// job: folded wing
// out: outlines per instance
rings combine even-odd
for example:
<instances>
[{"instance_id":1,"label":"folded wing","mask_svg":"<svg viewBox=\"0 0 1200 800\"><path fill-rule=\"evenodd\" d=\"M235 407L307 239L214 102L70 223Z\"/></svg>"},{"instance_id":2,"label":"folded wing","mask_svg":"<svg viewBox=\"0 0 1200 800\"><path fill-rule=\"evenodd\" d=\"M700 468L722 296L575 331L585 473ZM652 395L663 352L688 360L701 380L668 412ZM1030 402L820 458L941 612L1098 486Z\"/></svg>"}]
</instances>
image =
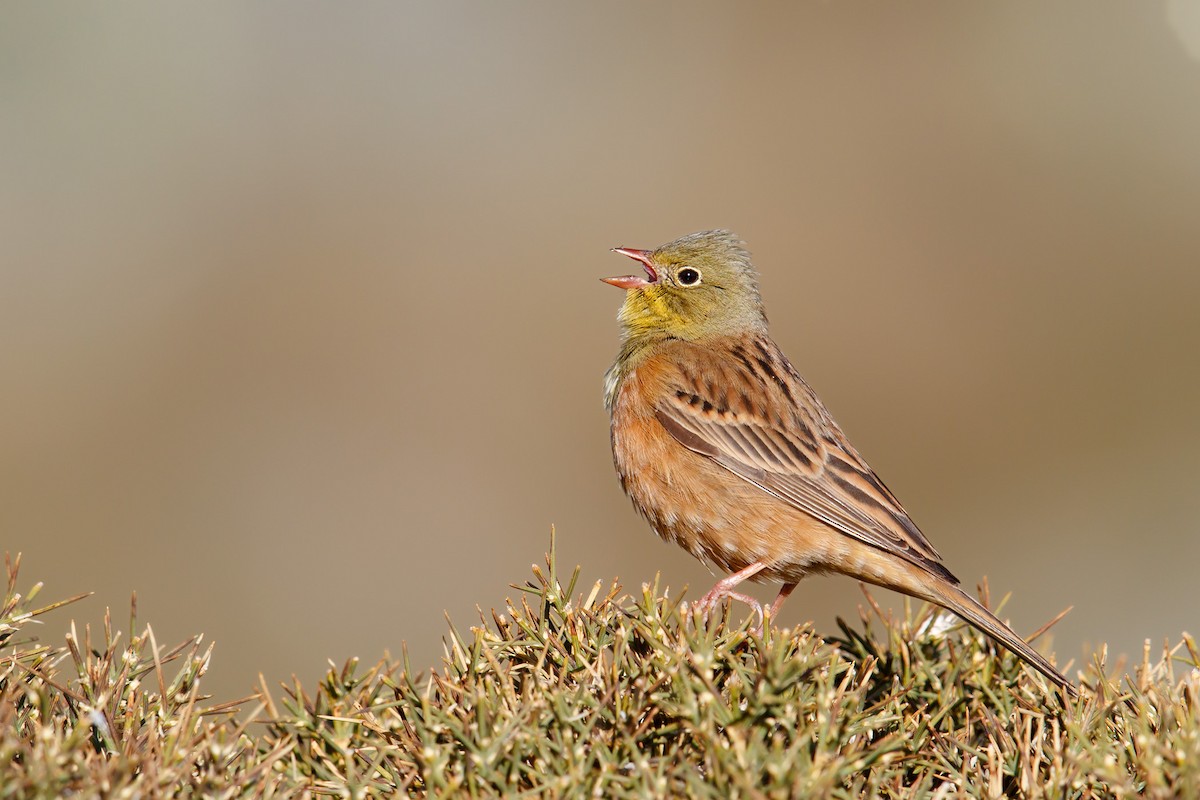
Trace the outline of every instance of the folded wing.
<instances>
[{"instance_id":1,"label":"folded wing","mask_svg":"<svg viewBox=\"0 0 1200 800\"><path fill-rule=\"evenodd\" d=\"M734 348L731 360L709 352L699 359L696 352L676 362L704 366L701 374L680 368L671 378L671 389L656 409L656 417L673 438L692 451L709 458L727 470L838 531L898 556L956 584L957 580L941 563L941 558L888 489L851 446L820 401L769 338Z\"/></svg>"}]
</instances>

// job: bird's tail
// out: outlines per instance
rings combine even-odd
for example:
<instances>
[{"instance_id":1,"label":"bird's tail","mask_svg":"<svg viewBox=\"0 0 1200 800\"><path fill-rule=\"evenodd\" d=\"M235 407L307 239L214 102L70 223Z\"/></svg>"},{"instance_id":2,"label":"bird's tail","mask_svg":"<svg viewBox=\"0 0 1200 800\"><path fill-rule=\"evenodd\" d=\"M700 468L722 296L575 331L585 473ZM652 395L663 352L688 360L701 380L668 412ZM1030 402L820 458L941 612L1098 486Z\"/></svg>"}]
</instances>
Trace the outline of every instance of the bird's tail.
<instances>
[{"instance_id":1,"label":"bird's tail","mask_svg":"<svg viewBox=\"0 0 1200 800\"><path fill-rule=\"evenodd\" d=\"M940 584L934 590L935 596L927 598L959 616L986 635L1000 643L1050 680L1064 689L1073 697L1078 696L1077 688L1043 656L1033 648L984 606L956 585Z\"/></svg>"}]
</instances>

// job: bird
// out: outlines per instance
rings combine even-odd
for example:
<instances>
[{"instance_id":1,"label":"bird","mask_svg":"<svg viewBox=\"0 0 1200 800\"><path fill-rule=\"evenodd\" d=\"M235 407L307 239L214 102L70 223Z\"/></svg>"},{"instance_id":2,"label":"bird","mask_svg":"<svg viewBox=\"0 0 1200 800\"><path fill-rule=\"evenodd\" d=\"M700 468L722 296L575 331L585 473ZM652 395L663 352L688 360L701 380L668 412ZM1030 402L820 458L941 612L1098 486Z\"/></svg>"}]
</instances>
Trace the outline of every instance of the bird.
<instances>
[{"instance_id":1,"label":"bird","mask_svg":"<svg viewBox=\"0 0 1200 800\"><path fill-rule=\"evenodd\" d=\"M705 615L726 597L748 603L763 619L774 618L799 581L809 574L839 573L936 604L968 622L1073 696L1076 687L1045 658L965 590L897 499L850 442L828 410L770 336L756 272L744 242L727 229L696 232L650 250L619 247L612 251L640 262L645 273L600 279L626 291L618 316L621 339L618 356L604 378L614 464L622 488L656 533L711 566L728 573L694 607ZM747 580L782 584L768 613L754 598L737 590Z\"/></svg>"}]
</instances>

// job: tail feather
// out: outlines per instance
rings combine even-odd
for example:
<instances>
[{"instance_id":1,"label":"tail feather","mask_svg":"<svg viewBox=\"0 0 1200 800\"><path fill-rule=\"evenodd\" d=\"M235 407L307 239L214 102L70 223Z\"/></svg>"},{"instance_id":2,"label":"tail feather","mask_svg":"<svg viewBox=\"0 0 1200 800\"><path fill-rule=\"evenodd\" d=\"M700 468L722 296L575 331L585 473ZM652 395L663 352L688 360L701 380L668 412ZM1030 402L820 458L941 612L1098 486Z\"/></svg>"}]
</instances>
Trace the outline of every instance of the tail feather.
<instances>
[{"instance_id":1,"label":"tail feather","mask_svg":"<svg viewBox=\"0 0 1200 800\"><path fill-rule=\"evenodd\" d=\"M1034 649L996 616L971 596L956 586L944 584L938 586L937 596L930 599L959 616L983 633L1001 644L1053 682L1063 688L1073 697L1078 696L1077 688L1043 656Z\"/></svg>"}]
</instances>

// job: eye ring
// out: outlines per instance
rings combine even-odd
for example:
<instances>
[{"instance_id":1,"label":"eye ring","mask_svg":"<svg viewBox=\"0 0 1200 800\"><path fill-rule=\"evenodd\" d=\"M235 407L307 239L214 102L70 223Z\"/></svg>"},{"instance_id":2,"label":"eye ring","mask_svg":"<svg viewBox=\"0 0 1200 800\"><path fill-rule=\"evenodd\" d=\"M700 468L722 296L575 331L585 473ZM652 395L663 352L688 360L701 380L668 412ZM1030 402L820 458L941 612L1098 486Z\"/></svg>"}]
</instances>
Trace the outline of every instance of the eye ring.
<instances>
[{"instance_id":1,"label":"eye ring","mask_svg":"<svg viewBox=\"0 0 1200 800\"><path fill-rule=\"evenodd\" d=\"M701 274L699 270L689 266L685 266L677 271L676 278L679 283L684 286L693 286L701 282Z\"/></svg>"}]
</instances>

